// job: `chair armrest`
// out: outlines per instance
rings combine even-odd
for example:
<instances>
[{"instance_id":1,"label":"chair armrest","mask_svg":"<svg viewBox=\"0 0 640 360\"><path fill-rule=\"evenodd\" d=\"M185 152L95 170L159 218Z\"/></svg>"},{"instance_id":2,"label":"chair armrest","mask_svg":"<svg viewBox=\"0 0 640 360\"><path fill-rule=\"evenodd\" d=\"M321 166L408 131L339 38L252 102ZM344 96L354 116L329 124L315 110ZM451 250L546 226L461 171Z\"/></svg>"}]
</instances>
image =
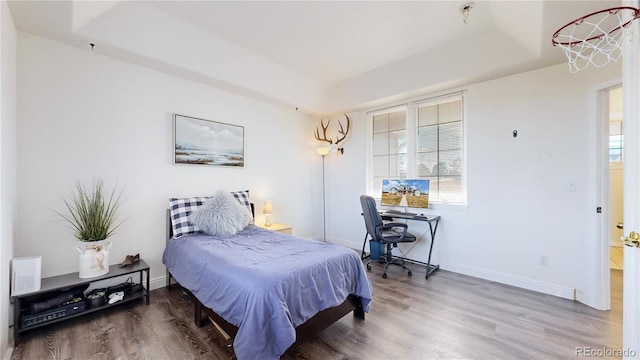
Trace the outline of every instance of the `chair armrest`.
<instances>
[{"instance_id":1,"label":"chair armrest","mask_svg":"<svg viewBox=\"0 0 640 360\"><path fill-rule=\"evenodd\" d=\"M408 227L409 226L405 223L394 222L390 222L379 226L378 228L385 230L391 229L397 227L401 227L405 229L405 231Z\"/></svg>"},{"instance_id":2,"label":"chair armrest","mask_svg":"<svg viewBox=\"0 0 640 360\"><path fill-rule=\"evenodd\" d=\"M385 239L385 238L392 241L397 241L402 239L406 236L408 225L404 223L387 223L376 227L375 231L378 238ZM382 232L385 230L391 230L394 228L401 228L403 229L402 233L398 233L398 235L392 237L388 236L384 236Z\"/></svg>"}]
</instances>

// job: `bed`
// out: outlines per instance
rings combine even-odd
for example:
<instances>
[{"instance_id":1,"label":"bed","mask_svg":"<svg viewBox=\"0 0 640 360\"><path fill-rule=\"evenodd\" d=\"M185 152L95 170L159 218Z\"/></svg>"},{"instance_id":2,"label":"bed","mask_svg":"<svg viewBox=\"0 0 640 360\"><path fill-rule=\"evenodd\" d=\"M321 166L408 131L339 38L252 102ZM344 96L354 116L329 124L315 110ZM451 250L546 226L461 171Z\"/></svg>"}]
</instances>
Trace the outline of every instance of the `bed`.
<instances>
[{"instance_id":1,"label":"bed","mask_svg":"<svg viewBox=\"0 0 640 360\"><path fill-rule=\"evenodd\" d=\"M238 359L278 359L285 351L321 331L352 311L355 317L364 320L364 313L368 312L371 299L371 286L359 256L354 250L322 242L297 237L263 229L251 224L233 236L213 236L200 233L191 234L174 239L170 218L168 210L167 242L162 261L167 268L167 286L171 284L171 277L183 288L192 294L196 303L194 320L200 326L203 320L203 312L233 338L233 348Z\"/></svg>"}]
</instances>

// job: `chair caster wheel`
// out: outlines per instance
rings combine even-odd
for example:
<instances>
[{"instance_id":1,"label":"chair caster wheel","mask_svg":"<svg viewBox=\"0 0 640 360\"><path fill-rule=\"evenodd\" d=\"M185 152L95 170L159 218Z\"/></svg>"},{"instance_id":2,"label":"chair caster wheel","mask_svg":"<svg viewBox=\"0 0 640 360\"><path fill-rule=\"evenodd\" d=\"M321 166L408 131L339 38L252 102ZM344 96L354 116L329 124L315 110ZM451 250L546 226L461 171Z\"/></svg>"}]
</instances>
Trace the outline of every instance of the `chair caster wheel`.
<instances>
[{"instance_id":1,"label":"chair caster wheel","mask_svg":"<svg viewBox=\"0 0 640 360\"><path fill-rule=\"evenodd\" d=\"M412 276L412 272L410 270L407 275L411 277Z\"/></svg>"},{"instance_id":2,"label":"chair caster wheel","mask_svg":"<svg viewBox=\"0 0 640 360\"><path fill-rule=\"evenodd\" d=\"M387 278L387 274L385 273L381 276L386 279Z\"/></svg>"},{"instance_id":3,"label":"chair caster wheel","mask_svg":"<svg viewBox=\"0 0 640 360\"><path fill-rule=\"evenodd\" d=\"M371 265L369 264L367 264L366 267L368 271L371 271Z\"/></svg>"}]
</instances>

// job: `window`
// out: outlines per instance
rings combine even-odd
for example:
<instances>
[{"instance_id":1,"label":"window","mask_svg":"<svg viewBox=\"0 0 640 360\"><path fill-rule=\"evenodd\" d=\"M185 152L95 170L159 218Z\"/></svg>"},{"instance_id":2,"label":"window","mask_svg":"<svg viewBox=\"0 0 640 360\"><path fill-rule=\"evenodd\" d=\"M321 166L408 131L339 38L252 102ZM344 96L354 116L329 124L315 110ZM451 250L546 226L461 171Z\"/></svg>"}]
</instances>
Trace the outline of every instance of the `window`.
<instances>
[{"instance_id":1,"label":"window","mask_svg":"<svg viewBox=\"0 0 640 360\"><path fill-rule=\"evenodd\" d=\"M465 202L464 172L463 99L461 95L457 95L444 97L413 103L383 112L376 112L373 116L371 187L375 194L381 194L382 179L430 179L430 202Z\"/></svg>"},{"instance_id":2,"label":"window","mask_svg":"<svg viewBox=\"0 0 640 360\"><path fill-rule=\"evenodd\" d=\"M372 160L374 191L381 194L382 179L404 179L407 175L407 137L406 112L403 110L373 116L373 143Z\"/></svg>"},{"instance_id":3,"label":"window","mask_svg":"<svg viewBox=\"0 0 640 360\"><path fill-rule=\"evenodd\" d=\"M462 98L457 100L419 106L417 110L418 117L417 122L417 178L430 180L430 189L429 194L431 199L462 201L462 171L463 167L462 114Z\"/></svg>"},{"instance_id":4,"label":"window","mask_svg":"<svg viewBox=\"0 0 640 360\"><path fill-rule=\"evenodd\" d=\"M623 162L623 145L622 120L613 120L609 122L609 158L610 162Z\"/></svg>"}]
</instances>

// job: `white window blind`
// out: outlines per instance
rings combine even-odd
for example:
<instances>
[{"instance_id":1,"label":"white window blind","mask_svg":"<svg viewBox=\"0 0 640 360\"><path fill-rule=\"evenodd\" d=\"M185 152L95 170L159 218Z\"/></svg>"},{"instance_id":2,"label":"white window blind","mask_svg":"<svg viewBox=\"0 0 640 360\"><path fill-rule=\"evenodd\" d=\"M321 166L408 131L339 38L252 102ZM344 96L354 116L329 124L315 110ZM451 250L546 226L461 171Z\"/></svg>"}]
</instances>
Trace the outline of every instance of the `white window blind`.
<instances>
[{"instance_id":1,"label":"white window blind","mask_svg":"<svg viewBox=\"0 0 640 360\"><path fill-rule=\"evenodd\" d=\"M440 101L420 104L417 105L417 147L416 151L417 173L417 178L430 180L430 200L437 200L459 202L464 201L462 176L463 172L463 117L462 96L440 99Z\"/></svg>"},{"instance_id":2,"label":"white window blind","mask_svg":"<svg viewBox=\"0 0 640 360\"><path fill-rule=\"evenodd\" d=\"M375 193L381 193L382 189L382 180L391 178L400 179L406 178L407 172L407 136L406 111L402 110L373 116L373 137L372 158L373 188Z\"/></svg>"}]
</instances>

